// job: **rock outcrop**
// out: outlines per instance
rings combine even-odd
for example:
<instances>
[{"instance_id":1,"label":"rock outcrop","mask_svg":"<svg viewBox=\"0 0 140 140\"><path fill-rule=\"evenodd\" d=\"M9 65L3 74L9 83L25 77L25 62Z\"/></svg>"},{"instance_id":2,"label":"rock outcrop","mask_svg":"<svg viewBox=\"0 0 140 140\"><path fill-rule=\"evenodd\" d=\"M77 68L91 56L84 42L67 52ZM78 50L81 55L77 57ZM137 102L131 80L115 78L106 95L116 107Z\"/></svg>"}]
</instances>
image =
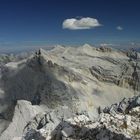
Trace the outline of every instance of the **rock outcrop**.
<instances>
[{"instance_id":1,"label":"rock outcrop","mask_svg":"<svg viewBox=\"0 0 140 140\"><path fill-rule=\"evenodd\" d=\"M140 96L135 96L137 97L130 98L126 100L122 100L120 103L112 105L112 106L107 109L103 109L103 112L100 113L96 121L94 120L88 119L90 118L86 115L77 115L73 118L68 119L66 120L62 120L55 129L51 127L49 119L41 118L40 119L43 125L40 128L30 127L23 137L23 139L28 140L29 140L35 137L36 140L46 140L44 139L51 140L62 140L60 139L67 140L75 140L73 139L80 140L94 140L92 139L100 140L104 139L109 140L131 140L131 139L135 140L140 139L140 119L139 121L140 113ZM56 123L55 122L53 118L52 119L52 124ZM38 123L38 126L40 126L40 123ZM127 112L123 110L126 110L127 107ZM33 123L32 121L28 124ZM117 110L116 108L117 105Z\"/></svg>"},{"instance_id":2,"label":"rock outcrop","mask_svg":"<svg viewBox=\"0 0 140 140\"><path fill-rule=\"evenodd\" d=\"M14 137L18 137L22 136L22 134L24 130L24 128L30 120L34 118L38 113L42 112L42 109L38 106L32 106L30 102L22 100L20 100L16 103L18 104L15 106L14 114L12 120L12 121L7 128L3 132L0 136L0 140L10 140L14 138Z\"/></svg>"},{"instance_id":3,"label":"rock outcrop","mask_svg":"<svg viewBox=\"0 0 140 140\"><path fill-rule=\"evenodd\" d=\"M107 52L111 52L113 50L109 47L101 46L103 47L97 48L98 51Z\"/></svg>"}]
</instances>

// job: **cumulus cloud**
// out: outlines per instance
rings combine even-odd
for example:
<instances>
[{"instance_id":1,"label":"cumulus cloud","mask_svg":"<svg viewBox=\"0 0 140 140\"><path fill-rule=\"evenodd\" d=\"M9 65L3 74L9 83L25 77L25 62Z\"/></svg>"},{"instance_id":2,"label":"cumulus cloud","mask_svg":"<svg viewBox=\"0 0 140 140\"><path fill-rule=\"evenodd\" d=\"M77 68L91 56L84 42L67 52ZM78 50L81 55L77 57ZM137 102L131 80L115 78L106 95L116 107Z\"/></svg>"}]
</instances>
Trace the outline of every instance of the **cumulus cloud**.
<instances>
[{"instance_id":1,"label":"cumulus cloud","mask_svg":"<svg viewBox=\"0 0 140 140\"><path fill-rule=\"evenodd\" d=\"M85 17L78 19L79 18L75 18L67 19L63 21L63 26L62 24L63 28L64 29L76 30L85 29L89 29L101 26L101 24L97 21L99 20L92 18L88 17Z\"/></svg>"},{"instance_id":2,"label":"cumulus cloud","mask_svg":"<svg viewBox=\"0 0 140 140\"><path fill-rule=\"evenodd\" d=\"M123 31L123 27L119 26L117 26L116 29L121 31L122 29Z\"/></svg>"}]
</instances>

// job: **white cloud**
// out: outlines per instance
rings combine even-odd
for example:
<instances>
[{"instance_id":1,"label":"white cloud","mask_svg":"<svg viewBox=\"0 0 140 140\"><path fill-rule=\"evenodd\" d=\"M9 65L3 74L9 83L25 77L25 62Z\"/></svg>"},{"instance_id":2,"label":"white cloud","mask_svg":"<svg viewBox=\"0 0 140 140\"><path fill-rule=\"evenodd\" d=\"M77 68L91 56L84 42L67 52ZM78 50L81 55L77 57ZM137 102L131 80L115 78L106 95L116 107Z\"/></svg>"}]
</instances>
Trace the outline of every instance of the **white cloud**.
<instances>
[{"instance_id":1,"label":"white cloud","mask_svg":"<svg viewBox=\"0 0 140 140\"><path fill-rule=\"evenodd\" d=\"M123 31L123 27L119 26L117 26L116 29L121 31L122 29Z\"/></svg>"},{"instance_id":2,"label":"white cloud","mask_svg":"<svg viewBox=\"0 0 140 140\"><path fill-rule=\"evenodd\" d=\"M101 26L101 25L98 21L98 20L93 18L87 17L83 18L85 17L79 19L75 18L67 19L63 21L63 26L62 24L64 30L65 29L76 30L85 29L89 29Z\"/></svg>"}]
</instances>

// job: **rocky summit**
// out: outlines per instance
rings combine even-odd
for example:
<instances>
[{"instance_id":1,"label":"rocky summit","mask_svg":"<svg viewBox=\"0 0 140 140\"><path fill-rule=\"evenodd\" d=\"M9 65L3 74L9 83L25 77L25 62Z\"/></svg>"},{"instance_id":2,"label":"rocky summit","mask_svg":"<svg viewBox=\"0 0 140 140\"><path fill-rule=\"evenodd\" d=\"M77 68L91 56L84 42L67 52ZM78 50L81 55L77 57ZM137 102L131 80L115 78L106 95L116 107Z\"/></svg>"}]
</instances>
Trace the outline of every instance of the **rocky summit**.
<instances>
[{"instance_id":1,"label":"rocky summit","mask_svg":"<svg viewBox=\"0 0 140 140\"><path fill-rule=\"evenodd\" d=\"M55 128L53 127L56 121L55 118L53 118L51 114L41 114L37 115L32 121L31 120L25 128L25 132L23 136L23 140L28 140L32 139L39 140L44 140L48 139L55 140L76 140L74 139L81 140L95 140L93 139L100 140L129 140L133 139L135 140L140 139L140 96L135 96L132 98L128 98L130 99L124 100L124 99L119 103L112 105L107 109L105 108L99 112L98 117L96 120L91 120L87 114L78 114L71 118L64 120L61 121ZM120 110L120 105L121 105L124 104L122 108L125 110L125 113Z\"/></svg>"},{"instance_id":2,"label":"rocky summit","mask_svg":"<svg viewBox=\"0 0 140 140\"><path fill-rule=\"evenodd\" d=\"M122 51L111 48L104 47L98 48L86 44L79 47L60 46L59 44L50 50L45 50L41 49L35 52L16 57L12 55L3 55L0 59L0 140L77 140L128 140L136 140L140 139L140 61L140 53L133 51Z\"/></svg>"}]
</instances>

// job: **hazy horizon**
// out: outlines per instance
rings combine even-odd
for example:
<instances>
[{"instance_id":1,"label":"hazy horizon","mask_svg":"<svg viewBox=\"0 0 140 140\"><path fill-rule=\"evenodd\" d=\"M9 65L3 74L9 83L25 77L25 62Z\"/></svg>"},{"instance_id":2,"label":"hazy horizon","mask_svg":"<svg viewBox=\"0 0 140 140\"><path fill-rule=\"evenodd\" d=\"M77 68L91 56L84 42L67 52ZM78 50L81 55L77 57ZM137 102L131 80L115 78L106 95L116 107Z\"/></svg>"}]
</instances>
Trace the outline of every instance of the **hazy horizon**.
<instances>
[{"instance_id":1,"label":"hazy horizon","mask_svg":"<svg viewBox=\"0 0 140 140\"><path fill-rule=\"evenodd\" d=\"M112 47L118 47L123 49L129 47L140 48L140 40L139 42L140 34L140 27L139 29L140 21L140 0L129 0L125 1L119 0L81 0L83 1L77 0L78 1L73 0L69 1L61 0L12 0L0 0L0 20L1 18L0 27L0 53L5 52L11 52L20 51L31 50L42 47L53 46L57 44L64 45L81 45L86 43L99 46L101 44L111 44Z\"/></svg>"}]
</instances>

